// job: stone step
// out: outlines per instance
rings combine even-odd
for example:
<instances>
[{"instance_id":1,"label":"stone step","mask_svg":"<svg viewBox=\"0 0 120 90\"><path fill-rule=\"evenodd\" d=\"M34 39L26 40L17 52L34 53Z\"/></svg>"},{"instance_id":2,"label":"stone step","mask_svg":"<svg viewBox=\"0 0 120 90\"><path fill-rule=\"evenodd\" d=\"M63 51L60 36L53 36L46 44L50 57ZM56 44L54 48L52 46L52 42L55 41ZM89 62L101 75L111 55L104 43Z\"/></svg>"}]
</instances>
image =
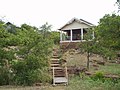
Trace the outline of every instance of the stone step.
<instances>
[{"instance_id":1,"label":"stone step","mask_svg":"<svg viewBox=\"0 0 120 90\"><path fill-rule=\"evenodd\" d=\"M51 62L51 64L61 64L58 62Z\"/></svg>"},{"instance_id":2,"label":"stone step","mask_svg":"<svg viewBox=\"0 0 120 90\"><path fill-rule=\"evenodd\" d=\"M55 69L54 68L54 72L64 72L66 70L62 69ZM53 69L48 70L52 72L53 70Z\"/></svg>"},{"instance_id":3,"label":"stone step","mask_svg":"<svg viewBox=\"0 0 120 90\"><path fill-rule=\"evenodd\" d=\"M60 67L60 64L51 64L51 67Z\"/></svg>"},{"instance_id":4,"label":"stone step","mask_svg":"<svg viewBox=\"0 0 120 90\"><path fill-rule=\"evenodd\" d=\"M49 60L53 61L59 61L61 59L55 58L53 58Z\"/></svg>"},{"instance_id":5,"label":"stone step","mask_svg":"<svg viewBox=\"0 0 120 90\"><path fill-rule=\"evenodd\" d=\"M54 70L59 69L64 69L61 67L55 67L54 66ZM53 67L50 68L52 71Z\"/></svg>"},{"instance_id":6,"label":"stone step","mask_svg":"<svg viewBox=\"0 0 120 90\"><path fill-rule=\"evenodd\" d=\"M63 69L58 69L54 70L55 72L56 73L65 73Z\"/></svg>"},{"instance_id":7,"label":"stone step","mask_svg":"<svg viewBox=\"0 0 120 90\"><path fill-rule=\"evenodd\" d=\"M54 64L55 63L56 64L60 64L60 61L52 61L49 63Z\"/></svg>"},{"instance_id":8,"label":"stone step","mask_svg":"<svg viewBox=\"0 0 120 90\"><path fill-rule=\"evenodd\" d=\"M53 62L61 62L58 60L51 60L51 64Z\"/></svg>"},{"instance_id":9,"label":"stone step","mask_svg":"<svg viewBox=\"0 0 120 90\"><path fill-rule=\"evenodd\" d=\"M56 71L54 72L56 75L61 74L59 75L64 75L66 73L63 71Z\"/></svg>"},{"instance_id":10,"label":"stone step","mask_svg":"<svg viewBox=\"0 0 120 90\"><path fill-rule=\"evenodd\" d=\"M55 60L54 62L54 60L49 62L51 62L51 64L54 63L59 63L60 65L60 61Z\"/></svg>"},{"instance_id":11,"label":"stone step","mask_svg":"<svg viewBox=\"0 0 120 90\"><path fill-rule=\"evenodd\" d=\"M68 79L65 77L55 77L53 80L55 84L60 83L68 83Z\"/></svg>"},{"instance_id":12,"label":"stone step","mask_svg":"<svg viewBox=\"0 0 120 90\"><path fill-rule=\"evenodd\" d=\"M54 74L54 77L65 77L65 75L63 74Z\"/></svg>"},{"instance_id":13,"label":"stone step","mask_svg":"<svg viewBox=\"0 0 120 90\"><path fill-rule=\"evenodd\" d=\"M53 55L52 58L59 58L59 56L57 55Z\"/></svg>"},{"instance_id":14,"label":"stone step","mask_svg":"<svg viewBox=\"0 0 120 90\"><path fill-rule=\"evenodd\" d=\"M62 73L59 72L58 74L58 72L54 74L54 77L61 77L65 76L65 73L61 72Z\"/></svg>"},{"instance_id":15,"label":"stone step","mask_svg":"<svg viewBox=\"0 0 120 90\"><path fill-rule=\"evenodd\" d=\"M65 71L61 69L62 70L58 69L60 70L56 69L54 71L55 74L64 74L65 72ZM48 71L52 74L53 72L53 70Z\"/></svg>"}]
</instances>

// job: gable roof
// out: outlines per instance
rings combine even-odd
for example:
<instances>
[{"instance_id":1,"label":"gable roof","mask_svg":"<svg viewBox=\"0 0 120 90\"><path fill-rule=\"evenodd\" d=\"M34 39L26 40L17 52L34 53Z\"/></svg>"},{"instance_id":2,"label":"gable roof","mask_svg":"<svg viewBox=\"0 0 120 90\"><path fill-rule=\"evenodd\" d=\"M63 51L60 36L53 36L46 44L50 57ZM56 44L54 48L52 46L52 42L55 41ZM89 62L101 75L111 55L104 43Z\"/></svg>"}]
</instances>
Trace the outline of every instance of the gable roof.
<instances>
[{"instance_id":1,"label":"gable roof","mask_svg":"<svg viewBox=\"0 0 120 90\"><path fill-rule=\"evenodd\" d=\"M95 25L87 21L82 19L72 18L72 19L59 29L57 30L62 30L65 26L69 25L75 21L79 23L82 23L92 27L92 26L96 26Z\"/></svg>"}]
</instances>

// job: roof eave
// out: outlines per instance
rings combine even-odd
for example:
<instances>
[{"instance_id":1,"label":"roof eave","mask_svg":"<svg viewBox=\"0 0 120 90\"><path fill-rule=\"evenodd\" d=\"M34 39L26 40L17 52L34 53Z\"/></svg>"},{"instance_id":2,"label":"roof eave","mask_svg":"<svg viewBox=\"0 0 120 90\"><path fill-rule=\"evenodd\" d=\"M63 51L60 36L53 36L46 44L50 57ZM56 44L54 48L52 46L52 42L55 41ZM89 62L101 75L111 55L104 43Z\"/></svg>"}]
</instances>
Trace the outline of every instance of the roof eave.
<instances>
[{"instance_id":1,"label":"roof eave","mask_svg":"<svg viewBox=\"0 0 120 90\"><path fill-rule=\"evenodd\" d=\"M57 30L61 30L66 26L70 24L75 21L77 21L79 23L83 23L92 27L96 26L95 25L86 21L82 19L72 18L72 19L59 29Z\"/></svg>"}]
</instances>

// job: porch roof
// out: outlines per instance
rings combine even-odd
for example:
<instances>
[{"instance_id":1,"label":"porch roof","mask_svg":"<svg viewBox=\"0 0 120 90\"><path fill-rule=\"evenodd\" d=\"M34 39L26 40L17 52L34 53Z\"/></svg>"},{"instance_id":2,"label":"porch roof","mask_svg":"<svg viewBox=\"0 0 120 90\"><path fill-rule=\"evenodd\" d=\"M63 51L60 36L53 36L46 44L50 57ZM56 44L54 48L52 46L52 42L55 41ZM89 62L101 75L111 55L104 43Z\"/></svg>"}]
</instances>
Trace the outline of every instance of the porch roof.
<instances>
[{"instance_id":1,"label":"porch roof","mask_svg":"<svg viewBox=\"0 0 120 90\"><path fill-rule=\"evenodd\" d=\"M72 18L74 19L72 19L67 23L59 29L57 30L61 30L67 26L71 24L75 21L80 24L84 24L90 27L94 27L95 25L89 22L82 19Z\"/></svg>"}]
</instances>

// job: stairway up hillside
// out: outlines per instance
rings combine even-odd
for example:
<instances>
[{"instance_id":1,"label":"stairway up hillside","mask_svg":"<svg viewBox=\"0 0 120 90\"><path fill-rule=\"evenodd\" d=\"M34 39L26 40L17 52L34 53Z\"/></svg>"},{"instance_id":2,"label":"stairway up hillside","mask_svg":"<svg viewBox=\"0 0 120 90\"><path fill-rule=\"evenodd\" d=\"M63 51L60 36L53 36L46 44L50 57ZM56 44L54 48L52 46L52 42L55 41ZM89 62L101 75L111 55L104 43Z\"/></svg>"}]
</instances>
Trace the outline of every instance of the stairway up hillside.
<instances>
[{"instance_id":1,"label":"stairway up hillside","mask_svg":"<svg viewBox=\"0 0 120 90\"><path fill-rule=\"evenodd\" d=\"M63 67L60 63L59 53L59 49L53 49L53 55L51 59L50 67L53 81L53 85L59 84L63 84L67 85L68 83L68 78L67 71L67 67L65 66Z\"/></svg>"}]
</instances>

